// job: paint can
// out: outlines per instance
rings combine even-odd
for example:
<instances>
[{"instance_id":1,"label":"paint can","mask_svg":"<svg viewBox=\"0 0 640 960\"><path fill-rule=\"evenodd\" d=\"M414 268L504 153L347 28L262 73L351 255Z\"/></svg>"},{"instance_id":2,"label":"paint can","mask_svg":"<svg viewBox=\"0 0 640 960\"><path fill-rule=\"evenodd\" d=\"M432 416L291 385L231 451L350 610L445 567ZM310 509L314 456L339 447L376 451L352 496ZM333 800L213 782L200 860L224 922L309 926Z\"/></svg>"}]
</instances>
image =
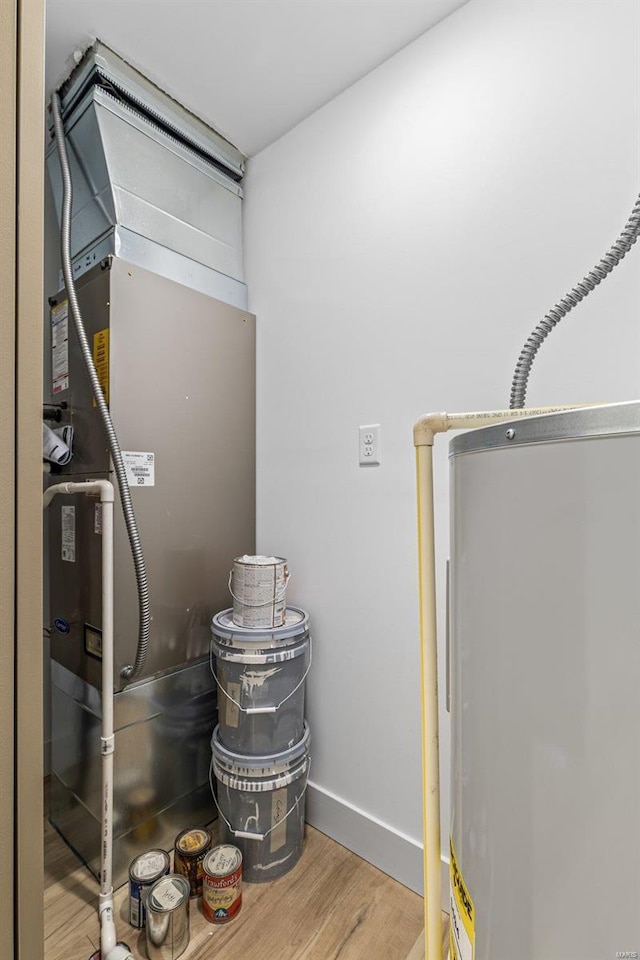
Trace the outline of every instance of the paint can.
<instances>
[{"instance_id":1,"label":"paint can","mask_svg":"<svg viewBox=\"0 0 640 960\"><path fill-rule=\"evenodd\" d=\"M203 872L203 863L206 855L211 848L212 838L211 833L205 828L188 828L179 833L175 840L174 855L174 872L183 876L188 880L190 888L190 897L196 897L202 894Z\"/></svg>"},{"instance_id":2,"label":"paint can","mask_svg":"<svg viewBox=\"0 0 640 960\"><path fill-rule=\"evenodd\" d=\"M218 696L219 734L222 743L237 753L257 755L277 753L290 748L301 741L304 731L305 681L311 665L312 647L307 612L290 606L286 611L285 622L282 627L251 629L237 626L234 622L231 608L213 617L211 651L215 658L214 676L220 692Z\"/></svg>"},{"instance_id":3,"label":"paint can","mask_svg":"<svg viewBox=\"0 0 640 960\"><path fill-rule=\"evenodd\" d=\"M149 960L177 960L185 951L189 943L189 882L184 876L176 874L168 874L157 881L151 888L147 897L146 930L146 947Z\"/></svg>"},{"instance_id":4,"label":"paint can","mask_svg":"<svg viewBox=\"0 0 640 960\"><path fill-rule=\"evenodd\" d=\"M276 627L283 625L286 606L285 594L289 576L287 562L284 558L245 555L234 559L233 568L229 577L229 589L233 599L233 620L237 625L251 628Z\"/></svg>"},{"instance_id":5,"label":"paint can","mask_svg":"<svg viewBox=\"0 0 640 960\"><path fill-rule=\"evenodd\" d=\"M221 842L234 844L241 850L243 861L243 879L255 883L270 881L289 872L299 860L303 850L305 798L310 768L310 729L305 721L302 740L289 750L263 756L242 755L228 749L220 742L219 727L214 730L212 741L212 791L219 814L219 834ZM218 783L214 791L213 775Z\"/></svg>"},{"instance_id":6,"label":"paint can","mask_svg":"<svg viewBox=\"0 0 640 960\"><path fill-rule=\"evenodd\" d=\"M170 873L170 858L168 853L161 849L153 849L134 858L129 867L129 923L135 928L144 928L146 915L146 900L150 889L157 880Z\"/></svg>"},{"instance_id":7,"label":"paint can","mask_svg":"<svg viewBox=\"0 0 640 960\"><path fill-rule=\"evenodd\" d=\"M214 848L207 854L203 866L204 873L202 899L203 914L208 921L214 923L224 923L236 916L242 906L242 854L237 847L229 845L221 845Z\"/></svg>"}]
</instances>

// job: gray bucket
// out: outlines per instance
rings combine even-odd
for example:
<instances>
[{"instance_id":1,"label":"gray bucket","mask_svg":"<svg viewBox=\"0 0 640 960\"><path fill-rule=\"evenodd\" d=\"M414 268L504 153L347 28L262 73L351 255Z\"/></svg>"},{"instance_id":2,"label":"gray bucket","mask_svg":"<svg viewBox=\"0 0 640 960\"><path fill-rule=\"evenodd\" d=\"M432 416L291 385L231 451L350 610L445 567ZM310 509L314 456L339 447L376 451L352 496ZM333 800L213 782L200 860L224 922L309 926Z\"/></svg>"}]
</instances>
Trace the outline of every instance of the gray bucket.
<instances>
[{"instance_id":1,"label":"gray bucket","mask_svg":"<svg viewBox=\"0 0 640 960\"><path fill-rule=\"evenodd\" d=\"M243 857L243 880L255 883L270 881L288 873L300 858L303 850L305 798L310 768L310 730L305 722L303 738L292 749L262 757L242 755L229 750L220 743L218 726L212 736L212 772L217 781L217 798L212 780L212 791L219 815L219 843L233 843L241 850Z\"/></svg>"},{"instance_id":2,"label":"gray bucket","mask_svg":"<svg viewBox=\"0 0 640 960\"><path fill-rule=\"evenodd\" d=\"M231 609L213 617L211 651L217 660L212 668L220 693L218 698L220 742L238 754L261 755L273 754L289 749L301 741L304 731L304 711L305 681L311 665L311 639L308 629L308 615L302 610L292 607L287 609L284 627L257 630L239 627L233 622Z\"/></svg>"}]
</instances>

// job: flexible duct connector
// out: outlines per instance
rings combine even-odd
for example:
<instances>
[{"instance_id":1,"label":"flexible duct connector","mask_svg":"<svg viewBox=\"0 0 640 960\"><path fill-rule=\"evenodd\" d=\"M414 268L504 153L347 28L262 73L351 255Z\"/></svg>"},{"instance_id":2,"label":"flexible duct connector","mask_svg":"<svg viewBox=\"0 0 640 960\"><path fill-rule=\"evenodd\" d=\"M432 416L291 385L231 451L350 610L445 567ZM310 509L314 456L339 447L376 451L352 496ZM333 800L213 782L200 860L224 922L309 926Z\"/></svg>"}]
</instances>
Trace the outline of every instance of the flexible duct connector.
<instances>
[{"instance_id":1,"label":"flexible duct connector","mask_svg":"<svg viewBox=\"0 0 640 960\"><path fill-rule=\"evenodd\" d=\"M512 382L510 397L510 409L524 408L528 381L533 363L537 353L546 338L560 321L581 301L592 292L599 283L606 278L630 250L640 234L640 197L638 197L631 214L620 236L607 253L584 278L546 314L525 342L517 362Z\"/></svg>"},{"instance_id":2,"label":"flexible duct connector","mask_svg":"<svg viewBox=\"0 0 640 960\"><path fill-rule=\"evenodd\" d=\"M119 442L94 364L83 322L73 277L71 257L71 223L73 190L59 96L55 91L52 95L52 107L55 135L59 155L63 184L63 197L61 223L61 255L63 272L70 308L84 363L107 438L118 485L122 507L134 565L137 585L139 614L138 643L134 665L125 666L121 672L123 679L131 680L138 676L145 663L150 636L150 603L146 567Z\"/></svg>"}]
</instances>

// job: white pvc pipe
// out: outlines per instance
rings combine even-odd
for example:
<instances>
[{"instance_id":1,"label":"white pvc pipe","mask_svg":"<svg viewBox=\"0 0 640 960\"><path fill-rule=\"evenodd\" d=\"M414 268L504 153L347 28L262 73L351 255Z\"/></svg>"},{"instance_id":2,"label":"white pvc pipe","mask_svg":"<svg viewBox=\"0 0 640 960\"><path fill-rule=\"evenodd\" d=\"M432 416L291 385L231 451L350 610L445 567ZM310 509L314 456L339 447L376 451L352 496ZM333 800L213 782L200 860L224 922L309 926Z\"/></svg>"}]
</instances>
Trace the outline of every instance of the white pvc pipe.
<instances>
[{"instance_id":1,"label":"white pvc pipe","mask_svg":"<svg viewBox=\"0 0 640 960\"><path fill-rule=\"evenodd\" d=\"M43 495L43 508L46 509L57 494L99 493L102 506L102 712L101 739L102 771L102 805L100 886L99 907L101 954L102 960L133 960L127 946L117 944L113 903L112 870L113 834L113 766L114 744L113 715L114 621L113 568L113 532L114 488L108 480L89 480L80 482L64 482L49 486Z\"/></svg>"},{"instance_id":2,"label":"white pvc pipe","mask_svg":"<svg viewBox=\"0 0 640 960\"><path fill-rule=\"evenodd\" d=\"M111 501L101 498L102 506L102 720L101 743L102 765L102 817L100 897L101 946L102 956L106 960L116 945L116 938L113 905L112 869L113 795L113 763L114 745L113 712L114 641L113 562L113 488L111 484Z\"/></svg>"},{"instance_id":3,"label":"white pvc pipe","mask_svg":"<svg viewBox=\"0 0 640 960\"><path fill-rule=\"evenodd\" d=\"M442 912L440 873L441 869L438 688L437 679L437 622L434 523L433 446L436 434L454 429L468 429L601 404L572 404L574 405L456 413L430 413L416 422L413 433L416 450L417 481L419 592L421 659L423 775L424 914L425 924L425 960L442 960Z\"/></svg>"}]
</instances>

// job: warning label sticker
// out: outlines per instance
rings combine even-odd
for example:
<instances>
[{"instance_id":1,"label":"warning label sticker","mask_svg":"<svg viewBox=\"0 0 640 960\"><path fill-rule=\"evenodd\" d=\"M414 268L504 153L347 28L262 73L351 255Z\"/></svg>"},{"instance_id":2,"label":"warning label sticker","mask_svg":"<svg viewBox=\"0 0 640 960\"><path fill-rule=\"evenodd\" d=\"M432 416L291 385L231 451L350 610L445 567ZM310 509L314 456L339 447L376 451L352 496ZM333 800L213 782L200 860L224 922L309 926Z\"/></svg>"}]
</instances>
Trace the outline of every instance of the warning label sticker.
<instances>
[{"instance_id":1,"label":"warning label sticker","mask_svg":"<svg viewBox=\"0 0 640 960\"><path fill-rule=\"evenodd\" d=\"M56 395L69 388L69 359L68 336L68 301L65 300L53 308L51 312L51 319L52 383L52 393Z\"/></svg>"},{"instance_id":2,"label":"warning label sticker","mask_svg":"<svg viewBox=\"0 0 640 960\"><path fill-rule=\"evenodd\" d=\"M474 960L475 950L475 907L458 865L451 837L450 839L450 954L451 960Z\"/></svg>"},{"instance_id":3,"label":"warning label sticker","mask_svg":"<svg viewBox=\"0 0 640 960\"><path fill-rule=\"evenodd\" d=\"M95 333L93 337L93 358L96 371L103 393L106 403L109 404L109 329L105 328ZM97 405L94 397L93 406Z\"/></svg>"},{"instance_id":4,"label":"warning label sticker","mask_svg":"<svg viewBox=\"0 0 640 960\"><path fill-rule=\"evenodd\" d=\"M61 560L69 562L75 562L76 525L75 524L75 506L61 506Z\"/></svg>"},{"instance_id":5,"label":"warning label sticker","mask_svg":"<svg viewBox=\"0 0 640 960\"><path fill-rule=\"evenodd\" d=\"M155 486L155 481L154 475L155 457L154 453L146 452L121 451L125 467L128 482L130 487L138 486Z\"/></svg>"}]
</instances>

